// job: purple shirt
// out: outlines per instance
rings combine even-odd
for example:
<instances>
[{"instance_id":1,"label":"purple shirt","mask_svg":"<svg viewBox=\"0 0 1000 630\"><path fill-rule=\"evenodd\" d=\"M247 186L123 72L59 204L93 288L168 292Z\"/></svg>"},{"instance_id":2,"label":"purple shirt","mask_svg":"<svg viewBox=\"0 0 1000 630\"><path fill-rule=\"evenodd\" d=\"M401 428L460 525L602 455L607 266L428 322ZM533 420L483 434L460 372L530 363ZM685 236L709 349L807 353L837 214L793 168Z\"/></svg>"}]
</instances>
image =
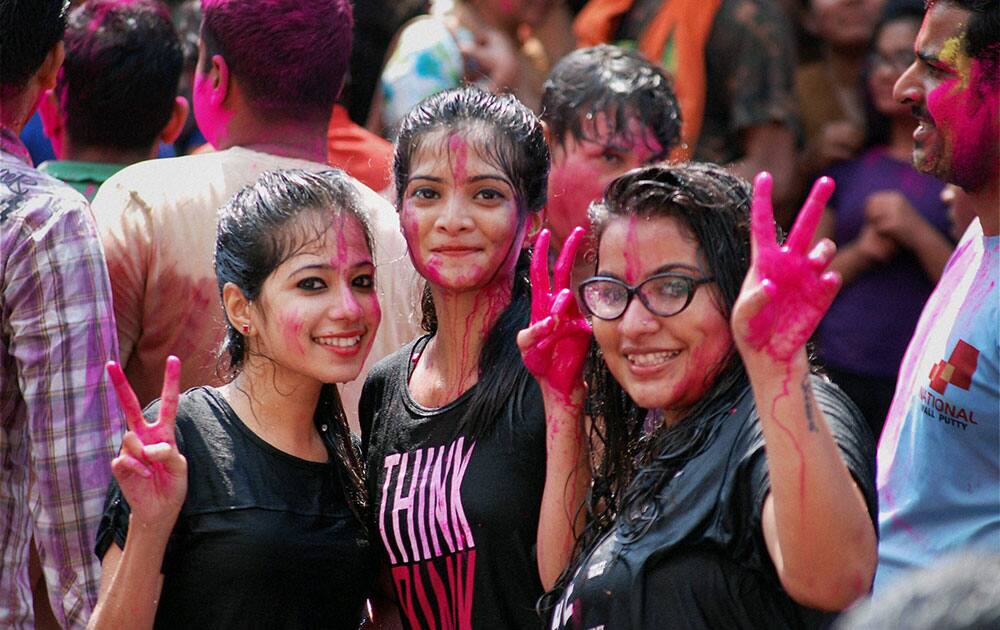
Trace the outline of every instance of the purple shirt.
<instances>
[{"instance_id":1,"label":"purple shirt","mask_svg":"<svg viewBox=\"0 0 1000 630\"><path fill-rule=\"evenodd\" d=\"M824 363L838 369L871 376L894 378L925 303L935 285L912 252L901 249L888 263L871 267L843 287L819 327L817 334L818 354ZM840 248L857 238L864 224L866 199L877 191L892 190L902 193L913 207L933 226L946 235L948 227L947 207L939 200L943 183L933 177L919 173L909 164L890 157L883 148L873 148L856 159L833 166L825 174L834 178L838 186L828 205L836 215L835 241Z\"/></svg>"},{"instance_id":2,"label":"purple shirt","mask_svg":"<svg viewBox=\"0 0 1000 630\"><path fill-rule=\"evenodd\" d=\"M55 618L65 627L84 627L97 600L100 567L92 551L110 477L110 464L123 431L120 408L104 374L105 362L119 357L108 276L103 252L89 207L81 195L63 183L33 169L25 147L9 129L0 129L0 628L33 628L32 597L28 574L29 545L33 536L40 555Z\"/></svg>"}]
</instances>

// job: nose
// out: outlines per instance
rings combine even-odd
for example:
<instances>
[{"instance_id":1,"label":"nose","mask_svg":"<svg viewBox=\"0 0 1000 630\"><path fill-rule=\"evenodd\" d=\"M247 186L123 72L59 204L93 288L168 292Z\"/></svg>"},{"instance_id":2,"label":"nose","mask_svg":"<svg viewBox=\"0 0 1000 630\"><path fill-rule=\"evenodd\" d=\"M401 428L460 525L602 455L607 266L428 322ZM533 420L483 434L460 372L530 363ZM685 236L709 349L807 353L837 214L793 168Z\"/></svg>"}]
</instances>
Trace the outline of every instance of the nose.
<instances>
[{"instance_id":1,"label":"nose","mask_svg":"<svg viewBox=\"0 0 1000 630\"><path fill-rule=\"evenodd\" d=\"M619 321L619 328L622 335L626 337L636 337L647 333L656 331L659 326L659 322L658 317L648 310L639 298L638 295L634 295Z\"/></svg>"},{"instance_id":2,"label":"nose","mask_svg":"<svg viewBox=\"0 0 1000 630\"><path fill-rule=\"evenodd\" d=\"M340 320L356 321L362 318L364 311L363 307L354 291L352 291L349 281L341 282L339 290L331 293L331 303L328 308L328 313L331 319Z\"/></svg>"},{"instance_id":3,"label":"nose","mask_svg":"<svg viewBox=\"0 0 1000 630\"><path fill-rule=\"evenodd\" d=\"M450 195L436 221L435 226L437 229L449 234L456 234L471 229L472 225L471 218L463 202L457 194Z\"/></svg>"},{"instance_id":4,"label":"nose","mask_svg":"<svg viewBox=\"0 0 1000 630\"><path fill-rule=\"evenodd\" d=\"M912 63L903 73L896 82L893 89L893 97L898 102L909 105L914 105L922 103L922 95L919 82L917 78L919 60Z\"/></svg>"}]
</instances>

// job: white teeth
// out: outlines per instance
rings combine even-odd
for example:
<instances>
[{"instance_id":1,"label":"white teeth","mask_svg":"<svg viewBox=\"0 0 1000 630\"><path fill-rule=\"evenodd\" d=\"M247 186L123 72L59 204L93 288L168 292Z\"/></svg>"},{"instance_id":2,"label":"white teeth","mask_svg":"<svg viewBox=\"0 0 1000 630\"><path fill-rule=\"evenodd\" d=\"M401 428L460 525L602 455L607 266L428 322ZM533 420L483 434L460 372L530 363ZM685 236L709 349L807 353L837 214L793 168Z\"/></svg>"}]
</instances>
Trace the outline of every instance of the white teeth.
<instances>
[{"instance_id":1,"label":"white teeth","mask_svg":"<svg viewBox=\"0 0 1000 630\"><path fill-rule=\"evenodd\" d=\"M352 337L341 337L319 338L314 339L316 342L322 345L338 347L350 347L356 345L360 342L361 336L359 335Z\"/></svg>"},{"instance_id":2,"label":"white teeth","mask_svg":"<svg viewBox=\"0 0 1000 630\"><path fill-rule=\"evenodd\" d=\"M679 355L679 351L666 351L662 352L639 354L635 354L625 355L628 361L638 366L648 366L662 363Z\"/></svg>"}]
</instances>

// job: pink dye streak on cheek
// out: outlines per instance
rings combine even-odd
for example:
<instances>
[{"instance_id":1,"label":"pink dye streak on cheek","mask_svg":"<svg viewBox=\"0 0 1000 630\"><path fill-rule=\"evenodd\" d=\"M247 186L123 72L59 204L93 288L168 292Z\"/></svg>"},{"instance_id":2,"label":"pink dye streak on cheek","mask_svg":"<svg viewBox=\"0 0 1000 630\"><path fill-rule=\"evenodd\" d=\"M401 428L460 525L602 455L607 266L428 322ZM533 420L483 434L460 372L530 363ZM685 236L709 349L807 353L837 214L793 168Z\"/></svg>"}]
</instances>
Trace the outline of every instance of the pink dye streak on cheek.
<instances>
[{"instance_id":1,"label":"pink dye streak on cheek","mask_svg":"<svg viewBox=\"0 0 1000 630\"><path fill-rule=\"evenodd\" d=\"M638 234L638 217L633 215L629 219L629 223L626 238L626 247L623 252L626 265L625 273L626 277L626 281L630 284L635 284L640 277L642 265L641 261Z\"/></svg>"},{"instance_id":2,"label":"pink dye streak on cheek","mask_svg":"<svg viewBox=\"0 0 1000 630\"><path fill-rule=\"evenodd\" d=\"M467 166L468 148L466 140L458 134L453 134L449 136L448 143L449 152L453 160L453 177L455 185L460 185L465 183L467 176Z\"/></svg>"},{"instance_id":3,"label":"pink dye streak on cheek","mask_svg":"<svg viewBox=\"0 0 1000 630\"><path fill-rule=\"evenodd\" d=\"M992 173L996 172L998 118L1000 114L1000 91L996 86L998 79L989 76L996 73L996 69L976 58L972 63L972 70L967 87L963 89L959 79L948 79L928 95L927 109L945 138L945 152L954 181L962 186L976 188L991 175L991 169L983 166L993 164Z\"/></svg>"},{"instance_id":4,"label":"pink dye streak on cheek","mask_svg":"<svg viewBox=\"0 0 1000 630\"><path fill-rule=\"evenodd\" d=\"M282 316L280 323L283 337L287 346L300 354L304 354L305 350L301 338L301 333L303 326L303 322L297 310Z\"/></svg>"}]
</instances>

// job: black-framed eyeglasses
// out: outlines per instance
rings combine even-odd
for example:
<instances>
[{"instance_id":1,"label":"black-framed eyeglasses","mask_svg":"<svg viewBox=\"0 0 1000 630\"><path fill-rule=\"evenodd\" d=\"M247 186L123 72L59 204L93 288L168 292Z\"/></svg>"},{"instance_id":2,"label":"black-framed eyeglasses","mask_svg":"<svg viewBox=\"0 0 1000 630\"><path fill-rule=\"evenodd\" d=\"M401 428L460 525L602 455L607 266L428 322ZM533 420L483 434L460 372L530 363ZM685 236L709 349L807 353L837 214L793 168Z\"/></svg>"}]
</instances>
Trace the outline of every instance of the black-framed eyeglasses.
<instances>
[{"instance_id":1,"label":"black-framed eyeglasses","mask_svg":"<svg viewBox=\"0 0 1000 630\"><path fill-rule=\"evenodd\" d=\"M665 272L650 276L637 285L632 286L618 279L604 276L596 276L583 281L578 288L580 300L590 314L600 319L609 321L617 319L622 316L630 304L633 296L637 295L645 307L654 314L663 317L668 317L679 314L691 303L697 287L714 281L713 277L694 278L690 276L674 272Z\"/></svg>"}]
</instances>

